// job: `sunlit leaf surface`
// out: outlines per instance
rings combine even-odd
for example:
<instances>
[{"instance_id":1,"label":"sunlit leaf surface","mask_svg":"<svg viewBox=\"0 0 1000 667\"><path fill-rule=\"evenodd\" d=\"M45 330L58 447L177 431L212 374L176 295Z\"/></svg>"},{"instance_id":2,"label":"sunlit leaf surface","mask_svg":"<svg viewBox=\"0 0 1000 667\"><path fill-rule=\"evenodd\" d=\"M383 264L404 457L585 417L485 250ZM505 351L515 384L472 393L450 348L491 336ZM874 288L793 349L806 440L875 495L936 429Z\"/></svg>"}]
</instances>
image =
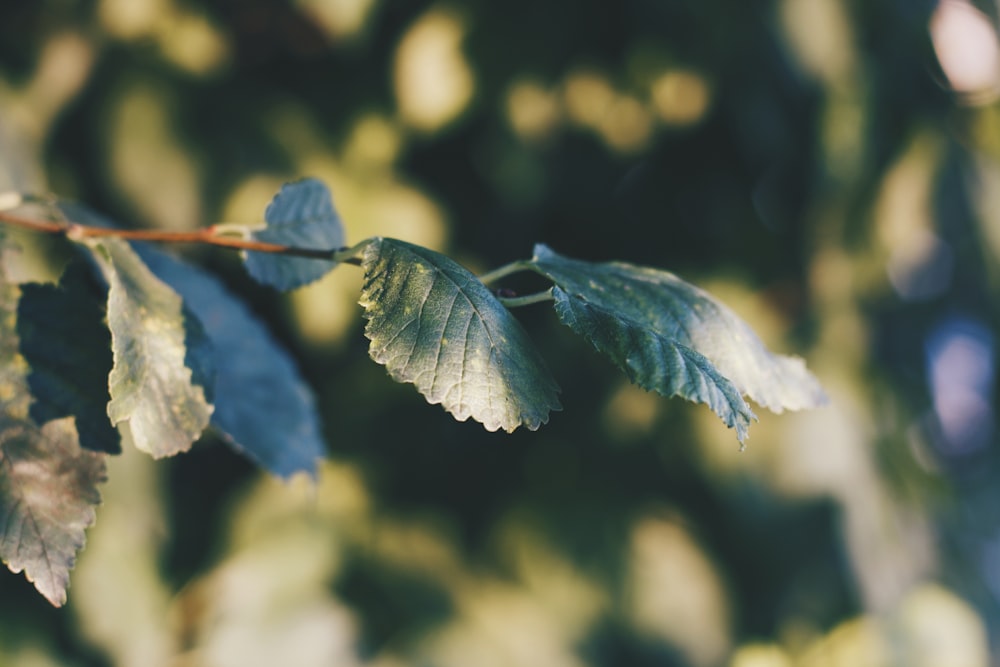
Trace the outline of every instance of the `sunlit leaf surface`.
<instances>
[{"instance_id":1,"label":"sunlit leaf surface","mask_svg":"<svg viewBox=\"0 0 1000 667\"><path fill-rule=\"evenodd\" d=\"M739 441L744 442L750 422L756 418L735 386L718 372L709 360L696 351L626 317L568 294L556 286L553 290L556 311L562 322L587 339L600 351L606 354L628 375L630 380L646 389L655 391L665 396L680 396L686 399L707 404L730 427L735 427Z\"/></svg>"},{"instance_id":2,"label":"sunlit leaf surface","mask_svg":"<svg viewBox=\"0 0 1000 667\"><path fill-rule=\"evenodd\" d=\"M53 605L60 606L65 602L70 570L83 543L85 529L95 521L94 506L101 501L96 486L105 480L104 455L80 448L72 418L51 421L39 427L28 414L30 398L26 377L28 365L17 352L18 344L14 322L18 290L4 282L0 272L0 557L14 573L24 571L27 577Z\"/></svg>"},{"instance_id":3,"label":"sunlit leaf surface","mask_svg":"<svg viewBox=\"0 0 1000 667\"><path fill-rule=\"evenodd\" d=\"M470 417L482 423L491 432L501 428L509 432L522 425L534 430L547 421L550 411L560 409L557 386L522 327L477 278L455 262L431 250L392 239L375 239L364 251L365 282L360 299L367 319L366 334L370 340L370 355L377 362L386 366L391 376L399 382L413 383L431 404L440 404L460 421Z\"/></svg>"},{"instance_id":4,"label":"sunlit leaf surface","mask_svg":"<svg viewBox=\"0 0 1000 667\"><path fill-rule=\"evenodd\" d=\"M543 245L537 245L532 263L539 272L551 279L565 292L639 327L649 329L665 339L692 349L707 358L724 377L731 381L740 392L764 407L776 412L816 407L827 400L817 380L811 375L800 358L777 355L768 351L750 327L728 308L706 292L668 272L619 262L593 263L562 257Z\"/></svg>"},{"instance_id":5,"label":"sunlit leaf surface","mask_svg":"<svg viewBox=\"0 0 1000 667\"><path fill-rule=\"evenodd\" d=\"M345 237L341 219L334 208L330 191L320 180L307 179L284 185L265 211L266 228L251 233L255 240L301 248L324 250L333 250L343 246ZM256 252L247 252L245 259L247 271L259 282L284 290L295 288L316 281L337 265L333 261L293 257L285 255Z\"/></svg>"},{"instance_id":6,"label":"sunlit leaf surface","mask_svg":"<svg viewBox=\"0 0 1000 667\"><path fill-rule=\"evenodd\" d=\"M197 376L185 363L192 357L203 361L208 355L204 353L189 355L187 345L209 345L208 341L200 331L200 326L188 321L192 316L184 311L180 296L155 276L125 241L112 238L87 241L109 285L108 304L108 323L112 336L114 364L109 380L111 398L107 413L115 425L126 423L136 447L158 458L186 451L206 428L212 411L203 386L196 384Z\"/></svg>"}]
</instances>

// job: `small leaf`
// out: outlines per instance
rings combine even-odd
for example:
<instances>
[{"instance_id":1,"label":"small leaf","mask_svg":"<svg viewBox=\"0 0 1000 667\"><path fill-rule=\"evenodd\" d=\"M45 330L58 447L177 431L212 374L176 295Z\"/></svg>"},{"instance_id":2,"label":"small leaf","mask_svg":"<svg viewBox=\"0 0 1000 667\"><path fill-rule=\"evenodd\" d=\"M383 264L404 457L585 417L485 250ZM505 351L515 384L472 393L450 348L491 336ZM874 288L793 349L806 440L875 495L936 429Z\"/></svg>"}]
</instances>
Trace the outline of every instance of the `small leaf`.
<instances>
[{"instance_id":1,"label":"small leaf","mask_svg":"<svg viewBox=\"0 0 1000 667\"><path fill-rule=\"evenodd\" d=\"M593 344L596 349L608 355L628 376L630 380L645 389L654 391L668 397L680 396L689 400L706 404L731 428L735 427L739 441L744 442L750 422L757 419L734 385L719 373L708 359L692 349L667 338L651 329L565 292L558 287L554 287L555 309L561 321Z\"/></svg>"},{"instance_id":2,"label":"small leaf","mask_svg":"<svg viewBox=\"0 0 1000 667\"><path fill-rule=\"evenodd\" d=\"M808 371L800 358L776 355L768 351L749 326L724 305L706 292L668 272L619 262L593 263L562 257L543 245L537 245L532 263L535 269L552 280L564 291L640 327L649 329L668 340L692 349L705 357L743 393L762 406L777 412L815 407L826 403L826 397L818 382Z\"/></svg>"},{"instance_id":3,"label":"small leaf","mask_svg":"<svg viewBox=\"0 0 1000 667\"><path fill-rule=\"evenodd\" d=\"M0 558L14 574L23 571L39 592L57 607L65 603L70 571L85 540L84 530L94 522L94 508L100 501L97 485L105 481L104 455L79 448L72 418L51 421L40 428L28 415L31 398L26 381L27 363L17 352L18 340L15 325L17 289L5 282L0 266Z\"/></svg>"},{"instance_id":4,"label":"small leaf","mask_svg":"<svg viewBox=\"0 0 1000 667\"><path fill-rule=\"evenodd\" d=\"M345 236L341 219L334 208L330 191L323 183L315 179L305 179L282 187L265 211L266 228L252 233L252 238L260 241L307 249L334 250L343 247ZM259 282L284 290L292 289L316 281L338 264L329 260L292 257L284 255L250 251L245 254L246 270Z\"/></svg>"},{"instance_id":5,"label":"small leaf","mask_svg":"<svg viewBox=\"0 0 1000 667\"><path fill-rule=\"evenodd\" d=\"M74 416L81 445L87 449L114 454L121 453L120 437L107 416L108 392L108 376L112 368L111 337L105 322L105 289L96 284L90 269L78 261L70 264L58 286L47 284L27 284L23 286L18 308L17 329L21 352L31 369L27 381L34 399L31 405L31 417L38 424L66 416Z\"/></svg>"},{"instance_id":6,"label":"small leaf","mask_svg":"<svg viewBox=\"0 0 1000 667\"><path fill-rule=\"evenodd\" d=\"M39 429L32 421L12 419L8 415L0 414L0 556L13 573L24 571L27 577L51 604L59 607L65 602L70 570L74 567L76 555L85 543L84 531L95 521L94 506L101 502L97 485L106 481L104 455L79 448L72 417L49 422Z\"/></svg>"},{"instance_id":7,"label":"small leaf","mask_svg":"<svg viewBox=\"0 0 1000 667\"><path fill-rule=\"evenodd\" d=\"M215 278L206 272L147 246L137 245L136 250L154 273L177 291L201 322L213 343L215 374L215 409L210 422L222 431L228 442L270 472L285 477L300 472L315 473L317 459L324 457L325 451L313 394L301 377L288 353L276 343L259 320Z\"/></svg>"},{"instance_id":8,"label":"small leaf","mask_svg":"<svg viewBox=\"0 0 1000 667\"><path fill-rule=\"evenodd\" d=\"M158 458L188 450L208 424L212 409L206 398L204 387L194 383L197 377L185 363L190 357L186 343L209 344L206 339L197 340L201 326L185 320L191 316L185 314L181 298L154 275L124 240L108 237L86 242L109 284L108 303L108 324L111 332L114 363L109 379L111 401L108 405L108 414L114 424L126 424L136 447ZM200 353L193 358L204 359L206 354Z\"/></svg>"},{"instance_id":9,"label":"small leaf","mask_svg":"<svg viewBox=\"0 0 1000 667\"><path fill-rule=\"evenodd\" d=\"M384 364L395 381L413 383L430 404L440 404L460 421L471 417L492 431L502 428L509 432L523 424L533 431L548 420L549 411L559 409L558 388L527 335L516 320L475 276L448 258L433 251L401 241L376 238L364 250L363 265L366 277L360 301L367 319L366 334L370 341L370 355L377 363Z\"/></svg>"}]
</instances>

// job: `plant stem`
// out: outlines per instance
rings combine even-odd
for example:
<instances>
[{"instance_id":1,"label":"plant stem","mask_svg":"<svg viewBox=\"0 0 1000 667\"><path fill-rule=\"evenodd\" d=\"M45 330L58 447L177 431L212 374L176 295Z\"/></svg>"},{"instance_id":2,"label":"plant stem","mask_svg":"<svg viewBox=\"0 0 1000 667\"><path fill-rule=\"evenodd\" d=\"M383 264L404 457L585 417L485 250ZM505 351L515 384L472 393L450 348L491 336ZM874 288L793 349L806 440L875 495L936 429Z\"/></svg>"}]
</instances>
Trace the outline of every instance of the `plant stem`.
<instances>
[{"instance_id":1,"label":"plant stem","mask_svg":"<svg viewBox=\"0 0 1000 667\"><path fill-rule=\"evenodd\" d=\"M526 260L519 260L499 267L478 277L481 282L485 284L489 284L509 275L519 272L529 270L533 270L531 263Z\"/></svg>"},{"instance_id":2,"label":"plant stem","mask_svg":"<svg viewBox=\"0 0 1000 667\"><path fill-rule=\"evenodd\" d=\"M321 249L301 248L218 234L212 226L193 231L134 230L94 227L72 222L59 222L39 220L0 211L0 223L44 233L61 234L72 240L87 238L110 237L141 241L175 243L197 243L242 250L286 255L305 258L326 260L358 265L362 262L356 255L364 246L365 241L351 248Z\"/></svg>"},{"instance_id":3,"label":"plant stem","mask_svg":"<svg viewBox=\"0 0 1000 667\"><path fill-rule=\"evenodd\" d=\"M542 302L553 300L553 290L550 288L542 292L518 297L498 297L499 300L505 307L510 308L520 307Z\"/></svg>"}]
</instances>

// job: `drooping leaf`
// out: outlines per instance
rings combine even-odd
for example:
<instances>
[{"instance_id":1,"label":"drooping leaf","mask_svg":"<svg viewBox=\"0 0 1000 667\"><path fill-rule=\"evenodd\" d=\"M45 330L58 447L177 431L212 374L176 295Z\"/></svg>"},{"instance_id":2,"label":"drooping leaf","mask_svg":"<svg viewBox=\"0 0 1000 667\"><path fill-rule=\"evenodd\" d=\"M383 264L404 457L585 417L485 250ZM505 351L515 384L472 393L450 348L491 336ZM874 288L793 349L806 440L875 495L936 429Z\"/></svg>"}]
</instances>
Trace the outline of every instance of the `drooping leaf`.
<instances>
[{"instance_id":1,"label":"drooping leaf","mask_svg":"<svg viewBox=\"0 0 1000 667\"><path fill-rule=\"evenodd\" d=\"M215 370L215 409L210 422L222 431L228 442L270 472L285 477L300 472L315 473L317 459L324 457L325 449L313 394L301 377L288 353L276 343L258 319L215 278L206 272L147 246L137 246L137 251L153 272L178 292L201 322L213 343Z\"/></svg>"},{"instance_id":2,"label":"drooping leaf","mask_svg":"<svg viewBox=\"0 0 1000 667\"><path fill-rule=\"evenodd\" d=\"M109 401L108 376L112 368L111 335L105 323L104 289L97 285L91 272L78 261L68 267L58 287L50 284L24 284L18 306L17 331L20 342L20 350L30 369L27 379L33 398L30 411L32 419L39 424L66 416L74 416L81 446L87 449L115 454L121 451L119 434L109 421L106 407Z\"/></svg>"},{"instance_id":3,"label":"drooping leaf","mask_svg":"<svg viewBox=\"0 0 1000 667\"><path fill-rule=\"evenodd\" d=\"M745 440L750 422L756 418L736 387L718 372L709 360L694 350L662 335L656 331L576 296L571 296L557 286L553 290L556 311L561 321L593 344L596 349L608 355L628 376L630 380L645 389L655 391L665 396L680 396L686 399L707 404L729 427L736 428L738 438L741 443Z\"/></svg>"},{"instance_id":4,"label":"drooping leaf","mask_svg":"<svg viewBox=\"0 0 1000 667\"><path fill-rule=\"evenodd\" d=\"M460 421L471 417L492 431L502 428L509 432L523 424L533 430L546 422L550 411L559 409L558 388L522 327L478 279L454 261L431 250L392 239L374 239L364 250L363 264L365 279L360 302L365 310L371 358L384 365L395 381L413 383L431 404L440 404Z\"/></svg>"},{"instance_id":5,"label":"drooping leaf","mask_svg":"<svg viewBox=\"0 0 1000 667\"><path fill-rule=\"evenodd\" d=\"M136 447L158 458L188 450L208 424L212 409L203 386L195 381L210 384L202 371L196 374L185 364L193 358L204 362L210 353L189 354L187 345L210 345L209 341L201 334L201 326L189 320L194 316L185 312L180 296L155 276L124 240L108 237L86 241L109 284L107 316L112 338L114 365L109 378L110 398L108 414L113 424L126 426Z\"/></svg>"},{"instance_id":6,"label":"drooping leaf","mask_svg":"<svg viewBox=\"0 0 1000 667\"><path fill-rule=\"evenodd\" d=\"M322 250L334 250L344 245L345 236L341 220L334 207L329 189L318 179L307 179L284 185L265 211L266 228L251 233L254 240L302 248ZM250 251L246 253L245 264L248 272L259 282L284 290L292 289L317 280L335 267L337 262L320 259L302 258Z\"/></svg>"},{"instance_id":7,"label":"drooping leaf","mask_svg":"<svg viewBox=\"0 0 1000 667\"><path fill-rule=\"evenodd\" d=\"M146 244L136 243L132 247L157 277L177 292L193 315L190 320L199 321L211 343L209 347L189 343L187 366L193 366L192 349L207 352L214 370L213 412L210 423L219 430L228 443L272 473L285 477L301 472L314 474L317 460L325 455L325 448L313 393L302 378L289 354L275 341L261 322L212 275ZM66 218L86 225L108 228L116 227L111 221L86 207L72 202L60 202L59 207Z\"/></svg>"},{"instance_id":8,"label":"drooping leaf","mask_svg":"<svg viewBox=\"0 0 1000 667\"><path fill-rule=\"evenodd\" d=\"M29 415L30 394L27 383L27 362L19 355L15 321L16 315L17 289L5 282L0 266L0 558L14 574L23 571L39 592L57 607L65 603L70 571L85 540L84 530L94 522L94 508L101 500L96 486L105 480L104 455L80 448L72 418L55 419L40 427Z\"/></svg>"},{"instance_id":9,"label":"drooping leaf","mask_svg":"<svg viewBox=\"0 0 1000 667\"><path fill-rule=\"evenodd\" d=\"M764 407L776 412L814 407L825 403L826 397L818 382L809 372L800 358L772 354L763 344L749 326L727 307L706 292L668 272L619 262L593 263L562 257L543 245L536 245L532 265L537 271L551 279L565 292L605 311L656 333L666 339L694 350L708 359L723 376L731 381L740 392Z\"/></svg>"}]
</instances>

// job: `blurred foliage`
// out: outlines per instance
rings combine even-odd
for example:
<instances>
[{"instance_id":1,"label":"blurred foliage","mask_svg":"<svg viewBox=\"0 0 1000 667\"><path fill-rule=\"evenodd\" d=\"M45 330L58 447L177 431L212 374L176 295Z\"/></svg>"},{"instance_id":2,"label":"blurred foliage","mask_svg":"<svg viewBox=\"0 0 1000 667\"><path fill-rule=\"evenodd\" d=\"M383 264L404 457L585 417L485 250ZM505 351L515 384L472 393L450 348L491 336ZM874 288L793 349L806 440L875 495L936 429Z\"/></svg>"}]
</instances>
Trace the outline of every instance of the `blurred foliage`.
<instances>
[{"instance_id":1,"label":"blurred foliage","mask_svg":"<svg viewBox=\"0 0 1000 667\"><path fill-rule=\"evenodd\" d=\"M960 0L627 0L619 3L347 0L41 0L0 6L0 187L67 194L134 225L183 229L221 221L255 222L279 183L311 174L331 185L351 241L378 233L448 251L478 271L529 255L536 241L585 260L617 259L667 268L710 289L750 322L772 348L804 354L832 397L831 408L761 419L743 455L707 408L653 397L623 383L615 368L565 333L546 307L517 313L541 347L570 407L537 433L491 434L430 407L368 360L356 300L361 276L350 267L286 297L252 283L225 252L187 251L243 296L292 350L319 395L331 457L314 484L267 479L219 443L206 440L177 460L155 463L129 452L111 460L104 507L75 572L67 611L51 610L19 575L0 575L0 665L463 665L984 666L1000 634L1000 478L995 381L1000 253L1000 106L995 4ZM22 270L51 274L45 247L20 235Z\"/></svg>"}]
</instances>

